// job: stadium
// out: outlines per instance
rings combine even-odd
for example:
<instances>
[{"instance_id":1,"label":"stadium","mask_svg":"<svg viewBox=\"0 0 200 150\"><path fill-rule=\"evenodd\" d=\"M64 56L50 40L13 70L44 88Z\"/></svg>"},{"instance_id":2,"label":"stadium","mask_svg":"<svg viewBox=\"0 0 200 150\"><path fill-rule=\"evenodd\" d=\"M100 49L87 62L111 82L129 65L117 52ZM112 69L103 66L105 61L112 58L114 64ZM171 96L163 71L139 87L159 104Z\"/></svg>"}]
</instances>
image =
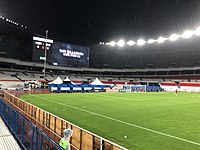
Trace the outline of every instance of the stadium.
<instances>
[{"instance_id":1,"label":"stadium","mask_svg":"<svg viewBox=\"0 0 200 150\"><path fill-rule=\"evenodd\" d=\"M110 1L85 1L81 0L69 1L22 1L14 2L3 0L0 3L0 150L30 150L124 150L196 150L200 148L199 106L200 108L200 30L199 17L200 3L196 0L170 0L166 1L160 0Z\"/></svg>"}]
</instances>

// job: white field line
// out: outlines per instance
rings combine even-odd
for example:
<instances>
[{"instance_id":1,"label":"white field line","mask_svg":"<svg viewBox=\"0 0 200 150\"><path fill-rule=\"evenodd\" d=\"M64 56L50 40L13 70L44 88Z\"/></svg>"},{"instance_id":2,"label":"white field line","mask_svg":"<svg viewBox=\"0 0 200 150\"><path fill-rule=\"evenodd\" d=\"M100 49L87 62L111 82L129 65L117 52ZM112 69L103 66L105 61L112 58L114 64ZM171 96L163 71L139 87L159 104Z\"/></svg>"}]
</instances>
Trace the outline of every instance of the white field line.
<instances>
[{"instance_id":1,"label":"white field line","mask_svg":"<svg viewBox=\"0 0 200 150\"><path fill-rule=\"evenodd\" d=\"M35 95L30 95L32 96L40 98L54 103L65 106L79 110L85 112L98 116L114 121L118 122L134 127L144 130L155 133L161 135L172 138L178 140L186 142L192 144L200 146L200 143L199 143L185 139L171 135L164 133L151 129L137 125L133 124L123 121L107 116L93 112L80 108L75 107L70 105L57 102L54 101L49 99L45 98Z\"/></svg>"},{"instance_id":2,"label":"white field line","mask_svg":"<svg viewBox=\"0 0 200 150\"><path fill-rule=\"evenodd\" d=\"M126 98L121 96L117 96L109 95L103 94L105 95L101 94L100 96L105 97L110 97L119 99L123 99L129 101L136 102L144 100L146 100L145 98L140 98L139 100L135 100L135 99L130 100L130 98ZM148 101L155 101L164 100L173 101L168 99L170 98L161 98L157 100L147 100Z\"/></svg>"}]
</instances>

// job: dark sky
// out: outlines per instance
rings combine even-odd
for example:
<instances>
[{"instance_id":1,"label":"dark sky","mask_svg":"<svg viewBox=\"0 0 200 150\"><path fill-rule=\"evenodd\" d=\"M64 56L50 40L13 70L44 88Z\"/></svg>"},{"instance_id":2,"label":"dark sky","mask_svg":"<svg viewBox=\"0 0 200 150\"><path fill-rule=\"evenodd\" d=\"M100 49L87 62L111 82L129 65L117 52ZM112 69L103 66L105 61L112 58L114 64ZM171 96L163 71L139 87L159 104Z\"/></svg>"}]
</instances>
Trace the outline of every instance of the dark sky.
<instances>
[{"instance_id":1,"label":"dark sky","mask_svg":"<svg viewBox=\"0 0 200 150\"><path fill-rule=\"evenodd\" d=\"M43 29L43 30L48 29L51 34L57 34L73 38L98 41L108 41L115 39L123 38L127 39L143 37L150 37L155 38L162 35L169 35L174 32L181 32L188 28L191 29L199 25L200 25L200 0L100 0L29 0L0 0L0 14L13 20L24 24L34 30L32 31Z\"/></svg>"}]
</instances>

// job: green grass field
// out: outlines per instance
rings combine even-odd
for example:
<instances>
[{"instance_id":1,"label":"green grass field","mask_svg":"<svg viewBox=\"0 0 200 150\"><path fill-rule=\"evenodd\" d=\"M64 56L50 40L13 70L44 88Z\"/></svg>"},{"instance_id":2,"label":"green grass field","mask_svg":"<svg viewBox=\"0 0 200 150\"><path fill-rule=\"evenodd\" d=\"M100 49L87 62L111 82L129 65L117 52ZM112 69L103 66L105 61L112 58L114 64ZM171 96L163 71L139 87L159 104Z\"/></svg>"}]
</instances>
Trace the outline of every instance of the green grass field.
<instances>
[{"instance_id":1,"label":"green grass field","mask_svg":"<svg viewBox=\"0 0 200 150\"><path fill-rule=\"evenodd\" d=\"M198 93L179 93L177 97L172 93L98 93L94 93L90 94L68 94L24 95L21 98L39 107L71 122L72 123L103 137L129 149L140 150L196 150L200 149L200 98Z\"/></svg>"}]
</instances>

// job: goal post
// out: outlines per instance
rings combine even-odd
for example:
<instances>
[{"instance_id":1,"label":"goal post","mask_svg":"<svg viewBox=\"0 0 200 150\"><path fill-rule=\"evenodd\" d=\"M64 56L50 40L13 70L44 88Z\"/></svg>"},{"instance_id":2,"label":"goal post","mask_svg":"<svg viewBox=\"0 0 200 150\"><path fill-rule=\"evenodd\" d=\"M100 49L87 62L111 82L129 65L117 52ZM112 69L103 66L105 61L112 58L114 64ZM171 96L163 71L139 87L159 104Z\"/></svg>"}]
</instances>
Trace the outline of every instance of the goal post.
<instances>
[{"instance_id":1,"label":"goal post","mask_svg":"<svg viewBox=\"0 0 200 150\"><path fill-rule=\"evenodd\" d=\"M146 85L124 85L123 88L125 91L130 93L137 92L137 93L142 92L146 92Z\"/></svg>"}]
</instances>

